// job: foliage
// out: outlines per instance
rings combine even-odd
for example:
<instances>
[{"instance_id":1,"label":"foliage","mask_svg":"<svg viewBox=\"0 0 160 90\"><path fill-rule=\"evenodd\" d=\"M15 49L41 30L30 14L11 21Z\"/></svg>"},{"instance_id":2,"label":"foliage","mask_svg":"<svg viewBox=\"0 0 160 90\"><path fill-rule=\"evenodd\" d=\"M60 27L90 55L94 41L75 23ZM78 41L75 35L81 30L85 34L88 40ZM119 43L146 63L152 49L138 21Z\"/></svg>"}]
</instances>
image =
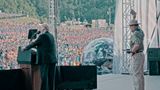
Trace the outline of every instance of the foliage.
<instances>
[{"instance_id":1,"label":"foliage","mask_svg":"<svg viewBox=\"0 0 160 90\"><path fill-rule=\"evenodd\" d=\"M112 23L114 23L115 13L115 0L56 0L58 1L58 5L57 10L58 8L58 14L60 21L64 21L70 19L76 18L76 19L80 18L81 21L85 20L86 18L90 23L92 19L107 19L105 20L109 21L109 15L107 14L108 8L111 8ZM21 13L26 14L33 17L36 17L43 20L44 19L48 18L49 14L48 16L49 8L48 10L49 5L48 4L48 0L0 0L0 9L2 12L11 13Z\"/></svg>"}]
</instances>

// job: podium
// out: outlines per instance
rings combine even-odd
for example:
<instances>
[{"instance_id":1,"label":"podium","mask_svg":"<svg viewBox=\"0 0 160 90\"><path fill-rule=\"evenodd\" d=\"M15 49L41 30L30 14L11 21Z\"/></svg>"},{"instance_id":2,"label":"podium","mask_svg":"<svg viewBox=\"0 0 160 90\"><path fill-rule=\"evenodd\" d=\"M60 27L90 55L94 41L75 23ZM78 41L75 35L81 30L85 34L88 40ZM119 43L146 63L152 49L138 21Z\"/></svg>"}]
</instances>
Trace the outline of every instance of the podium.
<instances>
[{"instance_id":1,"label":"podium","mask_svg":"<svg viewBox=\"0 0 160 90\"><path fill-rule=\"evenodd\" d=\"M41 83L40 74L40 69L38 64L37 63L37 55L35 49L28 50L26 51L22 51L22 49L20 46L18 49L18 55L17 60L20 65L21 69L25 72L25 76L26 86L27 87L29 88L26 90L40 90Z\"/></svg>"}]
</instances>

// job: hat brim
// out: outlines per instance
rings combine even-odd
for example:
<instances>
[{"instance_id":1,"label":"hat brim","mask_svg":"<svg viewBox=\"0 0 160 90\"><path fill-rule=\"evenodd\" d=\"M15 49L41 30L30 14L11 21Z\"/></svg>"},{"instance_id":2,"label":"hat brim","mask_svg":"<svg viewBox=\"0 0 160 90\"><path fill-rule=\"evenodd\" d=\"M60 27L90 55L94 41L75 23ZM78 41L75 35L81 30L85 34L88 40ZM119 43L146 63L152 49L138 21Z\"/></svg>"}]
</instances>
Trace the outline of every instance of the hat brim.
<instances>
[{"instance_id":1,"label":"hat brim","mask_svg":"<svg viewBox=\"0 0 160 90\"><path fill-rule=\"evenodd\" d=\"M129 24L129 26L135 26L140 24Z\"/></svg>"},{"instance_id":2,"label":"hat brim","mask_svg":"<svg viewBox=\"0 0 160 90\"><path fill-rule=\"evenodd\" d=\"M132 26L141 24L142 23L139 23L135 24L130 24L127 26Z\"/></svg>"}]
</instances>

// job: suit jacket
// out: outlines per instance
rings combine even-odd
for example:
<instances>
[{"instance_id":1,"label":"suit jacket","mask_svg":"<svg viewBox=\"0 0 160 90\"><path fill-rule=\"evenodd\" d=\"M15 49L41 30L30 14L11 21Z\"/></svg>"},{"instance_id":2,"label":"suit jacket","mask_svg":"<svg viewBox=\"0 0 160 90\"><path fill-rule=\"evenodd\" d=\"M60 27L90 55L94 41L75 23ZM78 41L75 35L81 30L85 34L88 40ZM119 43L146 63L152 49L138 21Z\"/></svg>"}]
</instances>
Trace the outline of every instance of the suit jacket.
<instances>
[{"instance_id":1,"label":"suit jacket","mask_svg":"<svg viewBox=\"0 0 160 90\"><path fill-rule=\"evenodd\" d=\"M33 42L27 46L26 47L25 49L28 50L32 48L37 46L38 62L37 64L46 64L57 63L56 50L56 46L53 35L49 32L47 30L46 32L42 34Z\"/></svg>"}]
</instances>

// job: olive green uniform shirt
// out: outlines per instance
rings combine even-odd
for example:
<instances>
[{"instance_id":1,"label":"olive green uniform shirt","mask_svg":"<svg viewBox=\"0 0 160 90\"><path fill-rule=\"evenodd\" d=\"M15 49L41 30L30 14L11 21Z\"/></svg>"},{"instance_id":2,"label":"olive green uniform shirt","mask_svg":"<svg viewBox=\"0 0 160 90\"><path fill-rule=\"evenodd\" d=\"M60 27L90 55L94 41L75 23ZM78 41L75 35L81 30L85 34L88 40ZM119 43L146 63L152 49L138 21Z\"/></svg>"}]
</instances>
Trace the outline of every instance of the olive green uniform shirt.
<instances>
[{"instance_id":1,"label":"olive green uniform shirt","mask_svg":"<svg viewBox=\"0 0 160 90\"><path fill-rule=\"evenodd\" d=\"M139 51L143 51L144 49L143 41L144 39L144 34L142 30L138 28L133 32L132 33L130 40L130 44L131 50L135 44L138 44L140 46L138 50Z\"/></svg>"}]
</instances>

